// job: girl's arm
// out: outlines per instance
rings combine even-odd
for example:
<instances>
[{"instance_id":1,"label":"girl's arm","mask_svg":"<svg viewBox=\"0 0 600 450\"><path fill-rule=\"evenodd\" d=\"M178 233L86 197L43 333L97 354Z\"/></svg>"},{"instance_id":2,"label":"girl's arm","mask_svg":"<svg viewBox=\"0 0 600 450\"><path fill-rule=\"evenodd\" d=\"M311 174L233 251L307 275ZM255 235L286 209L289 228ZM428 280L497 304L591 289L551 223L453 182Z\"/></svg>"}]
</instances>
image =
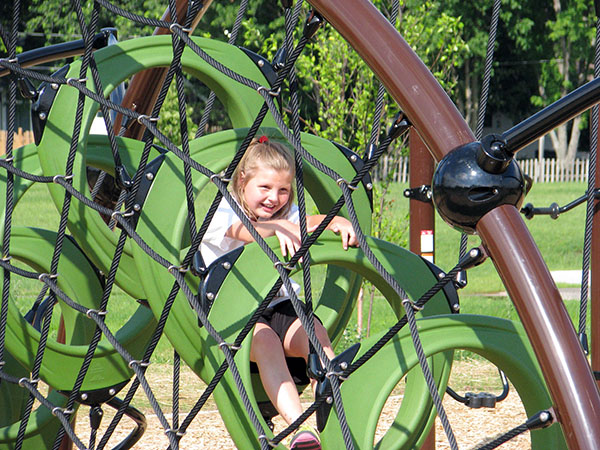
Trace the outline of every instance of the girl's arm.
<instances>
[{"instance_id":1,"label":"girl's arm","mask_svg":"<svg viewBox=\"0 0 600 450\"><path fill-rule=\"evenodd\" d=\"M299 225L285 219L277 219L268 221L252 222L253 225L261 237L266 238L273 236L277 236L283 256L293 256L300 247L301 243ZM345 250L350 246L358 246L358 241L352 225L350 221L340 216L335 216L327 228L335 233L340 235L342 239L342 245ZM240 221L235 221L226 232L226 236L242 241L246 244L255 241L252 235ZM307 226L308 232L314 231L324 218L324 215L307 216Z\"/></svg>"},{"instance_id":2,"label":"girl's arm","mask_svg":"<svg viewBox=\"0 0 600 450\"><path fill-rule=\"evenodd\" d=\"M358 241L354 230L350 221L342 216L335 216L326 228L341 236L343 248L347 250L349 246L358 246ZM313 215L311 216L307 216L307 226L309 229L315 230L325 217L325 215Z\"/></svg>"},{"instance_id":3,"label":"girl's arm","mask_svg":"<svg viewBox=\"0 0 600 450\"><path fill-rule=\"evenodd\" d=\"M300 230L298 225L286 219L276 219L267 221L251 222L261 237L266 238L272 236L277 236L280 244L281 251L283 256L293 256L300 247L301 243L300 238ZM255 240L246 228L241 221L237 221L226 231L226 236L239 240L247 244Z\"/></svg>"}]
</instances>

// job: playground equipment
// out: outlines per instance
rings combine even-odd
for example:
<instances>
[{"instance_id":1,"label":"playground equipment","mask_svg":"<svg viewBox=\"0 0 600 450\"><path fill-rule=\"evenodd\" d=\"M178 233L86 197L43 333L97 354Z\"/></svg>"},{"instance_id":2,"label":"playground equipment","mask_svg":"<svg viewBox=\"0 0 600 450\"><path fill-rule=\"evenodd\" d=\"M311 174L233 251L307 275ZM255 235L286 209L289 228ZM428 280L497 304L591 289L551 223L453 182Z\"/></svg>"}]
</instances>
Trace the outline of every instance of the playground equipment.
<instances>
[{"instance_id":1,"label":"playground equipment","mask_svg":"<svg viewBox=\"0 0 600 450\"><path fill-rule=\"evenodd\" d=\"M331 383L331 398L318 398L311 412L330 400L335 406L321 434L324 448L373 447L376 426L386 398L407 374L406 396L392 426L377 444L378 448L412 448L422 446L447 383L454 349L467 349L483 355L506 373L519 393L529 416L545 412L531 438L534 448L599 448L600 434L597 422L600 402L594 380L549 273L515 207L522 201L525 184L511 157L528 142L600 100L596 80L506 134L477 141L436 81L393 28L368 1L348 0L341 6L325 0L310 2L347 39L380 78L439 162L434 197L448 223L479 234L522 318L523 326L499 319L456 315L457 295L452 283L455 273L481 261L481 253L466 259L447 273L396 245L369 237L372 195L368 170L396 134L390 133L373 155L365 159L341 145L287 127L276 99L297 52L277 70L261 57L221 42L188 36L184 25L160 22L178 38L159 36L131 40L99 49L91 53L50 77L35 75L47 85L38 94L39 122L35 144L8 151L3 167L4 224L5 249L0 351L1 399L21 406L0 415L0 448L58 445L65 431L78 447L86 448L69 422L78 404L96 405L110 401L135 376L122 410L126 409L139 383L143 387L174 449L197 412L197 407L179 427L170 427L143 375L159 337L164 333L181 359L209 385L198 401L198 410L212 392L232 439L239 448L278 446L288 433L272 434L258 405L266 399L249 367L249 332L261 307L299 266L299 257L310 254L311 265L327 267L321 292L312 302L335 344L350 320L362 277L376 285L399 320L391 331L364 341L352 363L337 372L328 360L325 368ZM305 189L319 213L346 214L358 231L361 248L342 251L336 237L317 230L290 261L284 261L273 242L259 240L204 268L192 265L206 221L193 221L193 208L212 182L218 190L213 206L227 193L228 177L259 126L263 134L292 146L304 163L298 189ZM204 82L222 103L234 129L183 140L180 149L160 132L156 115L127 110L107 99L124 82L142 70L171 66ZM48 183L51 197L62 218L58 232L10 227L13 202L22 200L33 181ZM11 298L9 273L40 279L50 298L31 325ZM110 108L148 128L143 140L116 136L109 125L107 137L88 133L99 108L110 126L106 111ZM128 197L114 210L93 201L89 185L88 166L112 175ZM104 320L113 284L141 304L126 322L112 331ZM476 165L483 175L473 180L485 204L473 202L468 185L455 194L445 179L458 162ZM60 303L65 335L64 343L48 337L53 303ZM307 31L294 50L300 51L321 20L318 13L309 17ZM35 77L12 59L0 61L4 67L24 76ZM53 390L46 398L37 389L38 378ZM468 205L468 222L463 221L455 204ZM45 400L32 413L32 395ZM101 214L110 217L118 227L108 227ZM374 403L365 414L364 395ZM390 52L373 42L389 42ZM12 259L30 267L20 271ZM544 428L556 419L561 425ZM505 184L508 167L511 185Z\"/></svg>"}]
</instances>

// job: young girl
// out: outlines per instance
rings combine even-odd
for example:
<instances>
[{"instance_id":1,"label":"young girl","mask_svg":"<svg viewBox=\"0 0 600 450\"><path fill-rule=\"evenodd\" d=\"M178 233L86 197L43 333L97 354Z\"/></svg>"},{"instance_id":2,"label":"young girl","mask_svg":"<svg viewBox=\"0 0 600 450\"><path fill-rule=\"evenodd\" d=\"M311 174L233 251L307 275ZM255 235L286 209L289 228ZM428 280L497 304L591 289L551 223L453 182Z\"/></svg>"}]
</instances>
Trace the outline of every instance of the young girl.
<instances>
[{"instance_id":1,"label":"young girl","mask_svg":"<svg viewBox=\"0 0 600 450\"><path fill-rule=\"evenodd\" d=\"M232 180L232 195L249 217L261 237L277 236L283 256L293 256L300 246L299 212L295 204L293 183L295 175L294 161L286 147L263 136L251 144L234 172ZM307 335L295 312L286 290L283 286L255 325L249 358L257 365L261 381L270 400L284 420L289 424L295 421L303 412L300 400L293 377L286 363L286 357L308 358L309 344ZM221 255L238 247L254 241L252 236L242 223L227 201L223 198L201 244L202 257L207 265ZM291 440L291 449L321 449L317 431L302 426ZM358 245L351 223L345 218L335 217L327 228L341 235L343 249ZM327 356L332 360L334 353L326 329L316 317L314 323L315 333ZM313 232L325 216L307 216L307 227L309 232ZM291 281L297 295L301 286ZM304 382L309 381L304 374Z\"/></svg>"}]
</instances>

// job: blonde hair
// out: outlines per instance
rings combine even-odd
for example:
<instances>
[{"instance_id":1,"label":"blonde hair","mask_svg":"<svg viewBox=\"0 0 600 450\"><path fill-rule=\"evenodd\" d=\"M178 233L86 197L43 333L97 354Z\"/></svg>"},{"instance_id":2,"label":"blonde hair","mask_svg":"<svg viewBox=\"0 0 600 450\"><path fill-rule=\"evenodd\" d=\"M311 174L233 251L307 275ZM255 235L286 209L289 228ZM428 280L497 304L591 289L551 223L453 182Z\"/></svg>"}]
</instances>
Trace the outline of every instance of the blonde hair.
<instances>
[{"instance_id":1,"label":"blonde hair","mask_svg":"<svg viewBox=\"0 0 600 450\"><path fill-rule=\"evenodd\" d=\"M257 140L253 140L242 157L232 176L232 193L247 215L253 220L257 219L246 204L243 193L245 185L242 179L249 180L255 176L259 170L267 168L277 171L286 171L290 173L293 179L295 175L295 163L289 150L282 144L266 138L261 138L260 142ZM275 219L286 217L292 206L295 196L294 186L292 182L290 195L287 203L271 217Z\"/></svg>"}]
</instances>

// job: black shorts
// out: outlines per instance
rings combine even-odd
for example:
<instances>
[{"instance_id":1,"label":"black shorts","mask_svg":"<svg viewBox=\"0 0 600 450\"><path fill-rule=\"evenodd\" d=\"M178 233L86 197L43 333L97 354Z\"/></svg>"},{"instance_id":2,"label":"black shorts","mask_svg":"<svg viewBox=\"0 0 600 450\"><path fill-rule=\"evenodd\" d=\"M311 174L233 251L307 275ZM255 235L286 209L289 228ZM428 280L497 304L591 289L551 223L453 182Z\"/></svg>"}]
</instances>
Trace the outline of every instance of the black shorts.
<instances>
[{"instance_id":1,"label":"black shorts","mask_svg":"<svg viewBox=\"0 0 600 450\"><path fill-rule=\"evenodd\" d=\"M265 324L274 330L279 337L283 346L285 335L291 325L298 317L290 300L285 300L271 308L267 308L256 322ZM310 383L310 379L307 375L307 366L304 358L292 357L286 357L287 365L293 380L298 385L306 385ZM254 362L251 362L251 372L258 373L258 368ZM314 316L319 321L318 317Z\"/></svg>"},{"instance_id":2,"label":"black shorts","mask_svg":"<svg viewBox=\"0 0 600 450\"><path fill-rule=\"evenodd\" d=\"M291 300L288 299L281 302L272 307L266 308L263 313L257 321L257 323L262 323L267 325L277 333L282 343L284 342L285 335L291 325L298 317L293 307Z\"/></svg>"}]
</instances>

